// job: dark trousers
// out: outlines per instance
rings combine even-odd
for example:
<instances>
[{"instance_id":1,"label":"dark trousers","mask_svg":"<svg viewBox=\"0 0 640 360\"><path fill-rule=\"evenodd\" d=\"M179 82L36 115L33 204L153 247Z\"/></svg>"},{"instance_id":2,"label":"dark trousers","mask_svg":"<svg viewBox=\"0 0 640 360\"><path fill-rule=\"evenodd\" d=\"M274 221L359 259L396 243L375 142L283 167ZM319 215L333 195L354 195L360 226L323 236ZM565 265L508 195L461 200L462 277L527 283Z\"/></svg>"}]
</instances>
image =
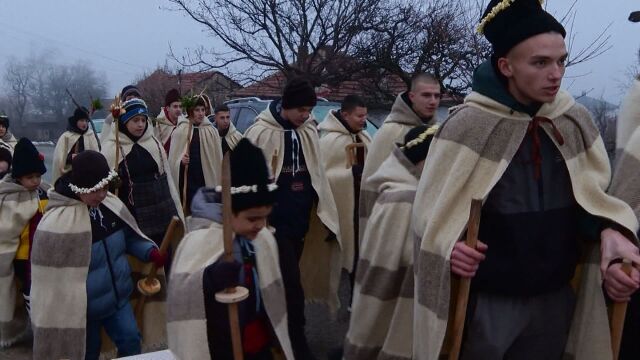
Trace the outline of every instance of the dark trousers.
<instances>
[{"instance_id":1,"label":"dark trousers","mask_svg":"<svg viewBox=\"0 0 640 360\"><path fill-rule=\"evenodd\" d=\"M622 340L621 343L620 356L620 360L632 360L640 359L640 343L638 340L640 337L640 293L636 292L631 298L631 300L628 305Z\"/></svg>"},{"instance_id":2,"label":"dark trousers","mask_svg":"<svg viewBox=\"0 0 640 360\"><path fill-rule=\"evenodd\" d=\"M305 353L308 349L304 328L306 323L304 311L305 307L305 299L300 277L300 273L299 262L301 257L304 244L303 239L295 239L278 237L276 232L276 240L278 245L280 268L282 275L287 305L289 335L294 353L299 354Z\"/></svg>"}]
</instances>

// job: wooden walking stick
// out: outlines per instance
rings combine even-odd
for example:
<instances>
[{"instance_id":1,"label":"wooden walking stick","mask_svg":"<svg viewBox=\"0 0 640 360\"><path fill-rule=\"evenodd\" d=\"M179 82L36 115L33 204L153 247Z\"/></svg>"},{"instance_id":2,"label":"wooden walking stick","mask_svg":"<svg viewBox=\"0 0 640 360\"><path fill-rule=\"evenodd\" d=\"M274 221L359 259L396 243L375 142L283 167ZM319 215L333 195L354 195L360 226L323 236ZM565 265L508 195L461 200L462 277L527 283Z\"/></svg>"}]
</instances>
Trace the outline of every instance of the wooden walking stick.
<instances>
[{"instance_id":1,"label":"wooden walking stick","mask_svg":"<svg viewBox=\"0 0 640 360\"><path fill-rule=\"evenodd\" d=\"M610 327L612 347L613 359L616 360L619 358L619 354L624 327L628 302L617 303L617 302L612 305L611 312ZM622 270L625 274L630 275L632 270L632 263L626 259L622 265Z\"/></svg>"},{"instance_id":2,"label":"wooden walking stick","mask_svg":"<svg viewBox=\"0 0 640 360\"><path fill-rule=\"evenodd\" d=\"M453 341L451 350L449 356L449 360L458 360L461 348L465 322L470 288L471 279L467 278L461 278L460 282L453 322ZM472 248L476 248L482 207L482 200L477 199L473 199L471 205L465 244Z\"/></svg>"},{"instance_id":3,"label":"wooden walking stick","mask_svg":"<svg viewBox=\"0 0 640 360\"><path fill-rule=\"evenodd\" d=\"M243 360L243 353L237 303L244 300L248 297L249 293L248 289L239 286L234 288L228 288L221 292L215 294L215 299L221 303L228 304L230 328L231 332L234 360ZM233 232L231 226L232 207L231 206L231 187L230 158L229 151L224 155L222 167L222 195L223 217L224 260L231 263L234 259L233 252Z\"/></svg>"},{"instance_id":4,"label":"wooden walking stick","mask_svg":"<svg viewBox=\"0 0 640 360\"><path fill-rule=\"evenodd\" d=\"M275 149L271 159L271 167L272 175L275 182L277 169L278 163L278 149Z\"/></svg>"},{"instance_id":5,"label":"wooden walking stick","mask_svg":"<svg viewBox=\"0 0 640 360\"><path fill-rule=\"evenodd\" d=\"M358 164L358 160L357 155L358 148L363 148L365 152L365 158L367 149L365 144L363 143L351 143L345 147L345 151L347 156L347 161L346 168L348 169L352 167L357 164Z\"/></svg>"},{"instance_id":6,"label":"wooden walking stick","mask_svg":"<svg viewBox=\"0 0 640 360\"><path fill-rule=\"evenodd\" d=\"M189 165L189 163L184 165L183 179L182 200L183 212L186 217L189 210L187 206L187 180ZM193 125L189 122L189 128L187 136L187 141L185 153L189 155L192 133L193 129ZM189 158L189 162L192 160Z\"/></svg>"},{"instance_id":7,"label":"wooden walking stick","mask_svg":"<svg viewBox=\"0 0 640 360\"><path fill-rule=\"evenodd\" d=\"M147 297L157 294L161 289L161 284L157 277L158 267L154 264L153 264L149 273L146 277L138 281L137 288L142 295L136 305L135 314L139 327L140 331L142 331L143 325L143 312L145 303ZM180 223L180 219L175 215L171 220L166 231L159 250L160 254L162 255L166 254L177 225Z\"/></svg>"}]
</instances>

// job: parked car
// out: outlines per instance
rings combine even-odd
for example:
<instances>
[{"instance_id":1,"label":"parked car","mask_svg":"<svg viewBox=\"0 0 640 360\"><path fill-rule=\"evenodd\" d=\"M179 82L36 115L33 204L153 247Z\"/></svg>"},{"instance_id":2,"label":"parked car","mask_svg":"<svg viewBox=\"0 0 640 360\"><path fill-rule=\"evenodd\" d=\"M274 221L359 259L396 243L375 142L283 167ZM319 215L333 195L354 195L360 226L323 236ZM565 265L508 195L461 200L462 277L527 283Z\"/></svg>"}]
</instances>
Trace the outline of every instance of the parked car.
<instances>
[{"instance_id":1,"label":"parked car","mask_svg":"<svg viewBox=\"0 0 640 360\"><path fill-rule=\"evenodd\" d=\"M230 113L231 121L240 133L244 133L255 121L257 115L268 107L272 100L265 100L255 97L249 97L230 100L224 103L230 108ZM319 123L324 120L329 111L340 109L341 104L337 102L328 101L322 98L318 98L318 101L312 112L314 118ZM366 130L372 137L377 130L377 126L373 123L367 120Z\"/></svg>"}]
</instances>

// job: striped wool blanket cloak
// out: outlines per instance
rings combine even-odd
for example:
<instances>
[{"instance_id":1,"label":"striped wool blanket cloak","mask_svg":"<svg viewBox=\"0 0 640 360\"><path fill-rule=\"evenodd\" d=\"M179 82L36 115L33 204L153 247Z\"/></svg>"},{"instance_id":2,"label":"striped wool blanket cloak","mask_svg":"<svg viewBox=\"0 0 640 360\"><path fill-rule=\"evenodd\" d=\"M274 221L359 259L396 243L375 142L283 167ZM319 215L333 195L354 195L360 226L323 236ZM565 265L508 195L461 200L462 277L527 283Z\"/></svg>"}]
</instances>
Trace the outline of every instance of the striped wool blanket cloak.
<instances>
[{"instance_id":1,"label":"striped wool blanket cloak","mask_svg":"<svg viewBox=\"0 0 640 360\"><path fill-rule=\"evenodd\" d=\"M354 211L355 207L354 180L352 169L347 166L347 154L345 150L346 146L357 142L356 138L368 148L371 143L371 136L364 130L353 135L334 115L333 110L329 112L318 128L320 132L320 150L322 155L324 168L336 203L342 242L342 266L350 273L353 269L353 265L355 248L354 243Z\"/></svg>"},{"instance_id":2,"label":"striped wool blanket cloak","mask_svg":"<svg viewBox=\"0 0 640 360\"><path fill-rule=\"evenodd\" d=\"M0 182L0 305L0 348L12 345L26 332L28 319L26 313L22 308L22 296L18 294L18 290L14 272L14 262L20 241L20 236L24 228L39 209L39 199L37 191L30 191L15 182L11 175L7 175ZM43 182L40 187L45 192L51 187Z\"/></svg>"},{"instance_id":3,"label":"striped wool blanket cloak","mask_svg":"<svg viewBox=\"0 0 640 360\"><path fill-rule=\"evenodd\" d=\"M449 315L451 287L450 257L454 244L462 238L468 219L472 198L485 199L503 174L524 138L532 119L529 115L517 112L474 91L465 100L464 104L454 111L439 131L431 146L419 184L413 210L413 229L416 245L414 268L415 278L414 359L437 359L444 341ZM544 104L537 115L552 120L564 139L564 144L559 144L550 123L540 123L560 152L569 172L574 197L579 205L589 214L612 221L634 234L638 228L638 220L628 205L606 193L610 180L610 166L602 139L587 110L576 102L568 93L561 91L553 103ZM577 293L577 301L566 349L566 358L602 360L611 359L611 345L605 301L601 286L600 257L599 246L594 246L582 267Z\"/></svg>"},{"instance_id":4,"label":"striped wool blanket cloak","mask_svg":"<svg viewBox=\"0 0 640 360\"><path fill-rule=\"evenodd\" d=\"M413 263L413 239L410 226L412 206L421 169L408 160L400 149L396 148L369 180L370 184L379 190L369 218L369 223L361 245L352 305L351 320L345 343L344 360L412 359L414 288Z\"/></svg>"},{"instance_id":5,"label":"striped wool blanket cloak","mask_svg":"<svg viewBox=\"0 0 640 360\"><path fill-rule=\"evenodd\" d=\"M230 122L228 131L224 137L225 140L230 149L231 150L232 150L236 147L239 142L243 137L243 136L237 129L234 125L234 124Z\"/></svg>"},{"instance_id":6,"label":"striped wool blanket cloak","mask_svg":"<svg viewBox=\"0 0 640 360\"><path fill-rule=\"evenodd\" d=\"M149 124L142 137L136 143L141 146L148 152L149 152L156 163L160 174L168 173L167 179L172 200L173 200L177 213L183 224L184 219L180 197L177 191L177 185L174 185L172 176L169 173L169 163L164 149L158 140L153 136L151 127ZM114 130L102 144L102 153L105 157L109 166L118 171L120 164L131 151L135 142L121 132L118 138L120 147L119 158L116 164L116 135Z\"/></svg>"},{"instance_id":7,"label":"striped wool blanket cloak","mask_svg":"<svg viewBox=\"0 0 640 360\"><path fill-rule=\"evenodd\" d=\"M84 359L86 346L86 321L87 303L86 284L91 255L92 238L91 223L88 207L85 203L64 196L52 190L49 193L49 204L35 234L31 260L32 264L31 312L34 337L33 350L33 359L63 359L80 360ZM166 292L162 291L145 305L144 314L143 349L156 350L166 345L165 306ZM146 241L153 242L140 231L133 217L126 207L115 195L109 193L102 203ZM129 257L133 272L142 267L142 263L132 257Z\"/></svg>"},{"instance_id":8,"label":"striped wool blanket cloak","mask_svg":"<svg viewBox=\"0 0 640 360\"><path fill-rule=\"evenodd\" d=\"M0 148L3 148L7 150L13 155L14 150L13 146L7 143L0 139Z\"/></svg>"},{"instance_id":9,"label":"striped wool blanket cloak","mask_svg":"<svg viewBox=\"0 0 640 360\"><path fill-rule=\"evenodd\" d=\"M339 221L334 199L322 163L322 159L319 146L319 140L315 121L310 117L306 122L295 130L300 141L312 185L318 197L318 203L311 212L310 227L305 239L303 252L300 264L301 280L307 301L318 301L327 303L332 312L336 311L339 305L338 292L341 268L341 237L339 229ZM275 175L276 181L280 174L284 163L285 148L284 139L285 131L267 108L257 117L256 121L245 133L245 137L261 148L269 164L271 164L273 155L277 152ZM336 235L337 241L326 241L329 234L327 229Z\"/></svg>"},{"instance_id":10,"label":"striped wool blanket cloak","mask_svg":"<svg viewBox=\"0 0 640 360\"><path fill-rule=\"evenodd\" d=\"M12 154L13 154L13 150L17 144L17 140L13 134L8 130L7 130L5 135L4 136L0 138L0 142L4 143L5 144L9 147Z\"/></svg>"},{"instance_id":11,"label":"striped wool blanket cloak","mask_svg":"<svg viewBox=\"0 0 640 360\"><path fill-rule=\"evenodd\" d=\"M208 345L203 283L204 268L216 262L223 254L223 228L221 224L213 222L210 227L191 232L185 236L178 249L172 266L171 279L168 296L167 311L169 349L178 360L200 360L211 359ZM282 279L280 271L277 245L274 237L267 228L263 228L252 242L256 252L256 263L262 300L267 314L279 342L287 359L294 360L288 332L286 304Z\"/></svg>"},{"instance_id":12,"label":"striped wool blanket cloak","mask_svg":"<svg viewBox=\"0 0 640 360\"><path fill-rule=\"evenodd\" d=\"M163 146L169 142L170 142L173 133L176 128L178 122L186 118L182 115L180 116L177 123L175 125L167 118L166 113L166 108L162 107L159 113L155 119L156 126L154 128L154 134L156 138L160 141Z\"/></svg>"},{"instance_id":13,"label":"striped wool blanket cloak","mask_svg":"<svg viewBox=\"0 0 640 360\"><path fill-rule=\"evenodd\" d=\"M89 128L83 135L72 131L66 131L59 137L54 150L52 166L52 183L55 183L57 179L71 170L71 165L66 163L68 154L74 151L74 145L82 136L84 145L84 150L100 151L96 138L91 128Z\"/></svg>"},{"instance_id":14,"label":"striped wool blanket cloak","mask_svg":"<svg viewBox=\"0 0 640 360\"><path fill-rule=\"evenodd\" d=\"M638 181L638 172L640 169L640 80L635 80L622 103L618 119L618 126L616 158L616 165L614 175L609 193L623 200L629 204L635 212L636 216L640 219L640 181Z\"/></svg>"},{"instance_id":15,"label":"striped wool blanket cloak","mask_svg":"<svg viewBox=\"0 0 640 360\"><path fill-rule=\"evenodd\" d=\"M618 117L616 132L616 154L619 154L626 146L629 140L640 124L640 78L636 78L628 91L621 104Z\"/></svg>"},{"instance_id":16,"label":"striped wool blanket cloak","mask_svg":"<svg viewBox=\"0 0 640 360\"><path fill-rule=\"evenodd\" d=\"M180 167L182 158L189 150L190 141L193 136L193 129L198 128L200 147L201 164L203 171L205 183L205 187L214 187L220 184L222 160L222 148L220 136L206 116L200 126L192 125L187 118L181 118L176 127L171 138L171 142L169 154L170 173L175 187L178 194L182 194L182 189L178 189L180 181ZM191 137L188 138L190 130L192 126Z\"/></svg>"},{"instance_id":17,"label":"striped wool blanket cloak","mask_svg":"<svg viewBox=\"0 0 640 360\"><path fill-rule=\"evenodd\" d=\"M403 98L403 93L397 96L390 113L376 133L370 146L363 172L359 202L359 206L360 242L365 231L368 218L374 201L376 189L372 187L368 184L368 180L392 152L397 143L402 143L407 132L416 126L425 125L430 126L436 124L436 118L432 119L429 123L423 123L421 119Z\"/></svg>"}]
</instances>

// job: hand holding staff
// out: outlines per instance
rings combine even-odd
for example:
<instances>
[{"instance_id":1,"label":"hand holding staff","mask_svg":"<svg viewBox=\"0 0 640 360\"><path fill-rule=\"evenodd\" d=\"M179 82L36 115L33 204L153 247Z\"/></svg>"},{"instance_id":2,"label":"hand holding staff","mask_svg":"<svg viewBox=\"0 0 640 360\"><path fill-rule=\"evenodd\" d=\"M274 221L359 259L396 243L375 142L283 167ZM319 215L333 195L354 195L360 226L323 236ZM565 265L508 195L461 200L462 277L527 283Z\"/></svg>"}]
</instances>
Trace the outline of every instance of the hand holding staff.
<instances>
[{"instance_id":1,"label":"hand holding staff","mask_svg":"<svg viewBox=\"0 0 640 360\"><path fill-rule=\"evenodd\" d=\"M459 288L453 322L453 343L449 356L449 360L458 360L460 353L468 302L471 278L461 278ZM467 230L466 245L472 248L476 248L482 207L482 200L477 199L473 199L471 204L469 221Z\"/></svg>"},{"instance_id":2,"label":"hand holding staff","mask_svg":"<svg viewBox=\"0 0 640 360\"><path fill-rule=\"evenodd\" d=\"M135 313L140 329L142 329L142 316L145 302L147 297L157 294L161 289L160 281L156 278L157 274L158 268L155 264L153 264L149 273L148 276L138 281L137 286L138 289L142 295L137 304L136 303ZM160 254L162 255L166 254L177 225L180 223L180 219L176 216L174 216L171 221L166 231L159 250Z\"/></svg>"},{"instance_id":3,"label":"hand holding staff","mask_svg":"<svg viewBox=\"0 0 640 360\"><path fill-rule=\"evenodd\" d=\"M248 289L241 287L229 288L216 294L215 297L218 302L228 304L230 328L231 332L234 360L243 360L243 354L237 303L244 300L248 297L249 293ZM231 185L230 162L230 154L228 151L223 158L222 171L222 194L223 216L224 257L224 261L232 262L234 260L233 253L233 232L231 226L232 207L231 206Z\"/></svg>"},{"instance_id":4,"label":"hand holding staff","mask_svg":"<svg viewBox=\"0 0 640 360\"><path fill-rule=\"evenodd\" d=\"M612 305L611 312L610 326L612 347L613 359L615 360L619 359L619 355L626 314L628 302L619 303L617 302ZM629 275L631 274L632 268L631 262L624 260L622 267L622 271Z\"/></svg>"}]
</instances>

